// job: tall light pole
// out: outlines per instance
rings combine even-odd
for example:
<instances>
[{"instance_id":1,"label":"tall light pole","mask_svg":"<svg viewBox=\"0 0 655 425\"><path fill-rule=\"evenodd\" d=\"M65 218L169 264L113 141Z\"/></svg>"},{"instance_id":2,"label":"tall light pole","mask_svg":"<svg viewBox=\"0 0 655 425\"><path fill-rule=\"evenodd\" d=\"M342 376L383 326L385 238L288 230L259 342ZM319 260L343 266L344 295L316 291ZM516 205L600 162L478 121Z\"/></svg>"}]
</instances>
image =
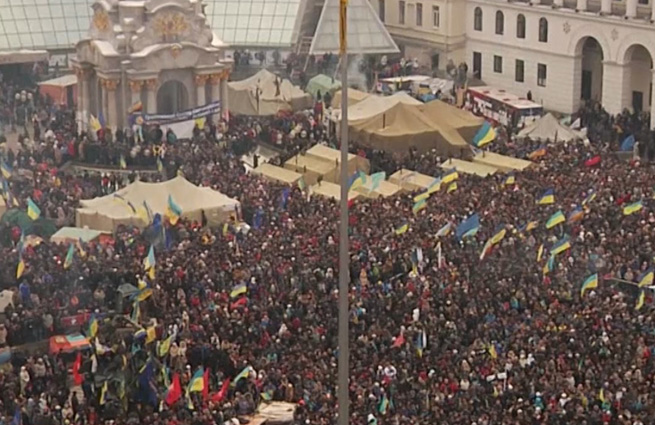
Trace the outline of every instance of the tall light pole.
<instances>
[{"instance_id":1,"label":"tall light pole","mask_svg":"<svg viewBox=\"0 0 655 425\"><path fill-rule=\"evenodd\" d=\"M347 43L347 10L348 0L339 0L339 9L340 62L341 66L341 134L340 203L339 265L338 330L338 390L337 394L338 408L338 425L349 425L349 419L349 285L350 275L349 264L349 241L348 226L349 222L348 205L349 182L348 169L348 147L349 143L348 120L348 66Z\"/></svg>"}]
</instances>

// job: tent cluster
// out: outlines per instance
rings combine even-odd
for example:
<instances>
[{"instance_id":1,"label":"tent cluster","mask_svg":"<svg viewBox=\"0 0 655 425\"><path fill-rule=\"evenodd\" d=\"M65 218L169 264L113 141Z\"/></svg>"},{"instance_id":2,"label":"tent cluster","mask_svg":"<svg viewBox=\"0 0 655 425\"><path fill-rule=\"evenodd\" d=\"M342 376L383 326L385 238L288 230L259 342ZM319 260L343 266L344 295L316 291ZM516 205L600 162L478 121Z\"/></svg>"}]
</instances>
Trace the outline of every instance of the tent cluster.
<instances>
[{"instance_id":1,"label":"tent cluster","mask_svg":"<svg viewBox=\"0 0 655 425\"><path fill-rule=\"evenodd\" d=\"M354 139L366 146L391 152L398 152L413 148L422 151L434 150L443 156L467 156L469 144L482 124L484 120L438 100L425 104L402 92L393 95L386 97L371 95L354 105L349 112L349 125Z\"/></svg>"},{"instance_id":2,"label":"tent cluster","mask_svg":"<svg viewBox=\"0 0 655 425\"><path fill-rule=\"evenodd\" d=\"M288 79L283 79L267 70L263 69L253 76L243 80L228 83L228 93L230 104L230 112L239 115L259 116L274 115L283 111L294 111L307 109L312 107L313 103L311 96L298 87L293 85Z\"/></svg>"},{"instance_id":3,"label":"tent cluster","mask_svg":"<svg viewBox=\"0 0 655 425\"><path fill-rule=\"evenodd\" d=\"M88 200L81 200L81 207L76 212L76 226L112 232L120 225L130 225L141 227L148 225L156 214L173 218L183 217L201 222L203 211L208 224L214 226L226 222L239 206L239 202L210 188L195 186L182 177L178 177L161 183L147 183L138 181L129 185L113 194Z\"/></svg>"}]
</instances>

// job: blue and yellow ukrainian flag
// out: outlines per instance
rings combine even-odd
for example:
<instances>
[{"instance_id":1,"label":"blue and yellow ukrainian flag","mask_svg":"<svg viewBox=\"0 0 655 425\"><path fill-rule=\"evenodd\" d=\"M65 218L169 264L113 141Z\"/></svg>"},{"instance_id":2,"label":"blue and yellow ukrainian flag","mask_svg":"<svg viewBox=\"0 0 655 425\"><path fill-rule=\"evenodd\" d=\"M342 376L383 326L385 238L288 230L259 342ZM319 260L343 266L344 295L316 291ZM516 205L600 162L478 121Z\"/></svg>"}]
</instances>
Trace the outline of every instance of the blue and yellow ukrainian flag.
<instances>
[{"instance_id":1,"label":"blue and yellow ukrainian flag","mask_svg":"<svg viewBox=\"0 0 655 425\"><path fill-rule=\"evenodd\" d=\"M449 222L441 228L437 233L436 236L441 237L446 236L451 232L452 228L452 223Z\"/></svg>"},{"instance_id":2,"label":"blue and yellow ukrainian flag","mask_svg":"<svg viewBox=\"0 0 655 425\"><path fill-rule=\"evenodd\" d=\"M515 184L516 181L514 173L508 173L508 174L503 181L503 186L506 186Z\"/></svg>"},{"instance_id":3,"label":"blue and yellow ukrainian flag","mask_svg":"<svg viewBox=\"0 0 655 425\"><path fill-rule=\"evenodd\" d=\"M455 191L456 189L457 191L458 185L457 187L457 182L452 182L448 187L446 193L450 193Z\"/></svg>"},{"instance_id":4,"label":"blue and yellow ukrainian flag","mask_svg":"<svg viewBox=\"0 0 655 425\"><path fill-rule=\"evenodd\" d=\"M107 399L108 383L109 382L105 381L101 389L99 401L99 405L102 406L105 404L106 404Z\"/></svg>"},{"instance_id":5,"label":"blue and yellow ukrainian flag","mask_svg":"<svg viewBox=\"0 0 655 425\"><path fill-rule=\"evenodd\" d=\"M579 206L577 206L569 215L567 221L569 223L574 223L583 219L584 217L584 213L583 209Z\"/></svg>"},{"instance_id":6,"label":"blue and yellow ukrainian flag","mask_svg":"<svg viewBox=\"0 0 655 425\"><path fill-rule=\"evenodd\" d=\"M565 251L571 248L570 239L568 235L566 235L563 237L552 246L550 251L551 255L552 256L556 256L556 255Z\"/></svg>"},{"instance_id":7,"label":"blue and yellow ukrainian flag","mask_svg":"<svg viewBox=\"0 0 655 425\"><path fill-rule=\"evenodd\" d=\"M552 255L551 255L543 267L542 271L544 275L544 276L551 272L554 268L555 257Z\"/></svg>"},{"instance_id":8,"label":"blue and yellow ukrainian flag","mask_svg":"<svg viewBox=\"0 0 655 425\"><path fill-rule=\"evenodd\" d=\"M637 302L635 308L637 311L641 309L645 303L645 291L642 290L637 300Z\"/></svg>"},{"instance_id":9,"label":"blue and yellow ukrainian flag","mask_svg":"<svg viewBox=\"0 0 655 425\"><path fill-rule=\"evenodd\" d=\"M19 262L17 266L16 275L16 279L20 279L21 277L24 273L26 266L21 252L19 255Z\"/></svg>"},{"instance_id":10,"label":"blue and yellow ukrainian flag","mask_svg":"<svg viewBox=\"0 0 655 425\"><path fill-rule=\"evenodd\" d=\"M442 181L441 178L435 178L427 188L427 193L432 194L440 190L441 185Z\"/></svg>"},{"instance_id":11,"label":"blue and yellow ukrainian flag","mask_svg":"<svg viewBox=\"0 0 655 425\"><path fill-rule=\"evenodd\" d=\"M431 196L430 192L426 191L415 196L413 200L414 200L415 203L417 203L421 201L426 200Z\"/></svg>"},{"instance_id":12,"label":"blue and yellow ukrainian flag","mask_svg":"<svg viewBox=\"0 0 655 425\"><path fill-rule=\"evenodd\" d=\"M407 223L406 223L395 229L395 234L399 236L407 232L409 228L409 224Z\"/></svg>"},{"instance_id":13,"label":"blue and yellow ukrainian flag","mask_svg":"<svg viewBox=\"0 0 655 425\"><path fill-rule=\"evenodd\" d=\"M140 302L144 301L152 295L152 287L151 289L149 282L144 279L139 279L138 282L138 290L139 290L136 295L136 299Z\"/></svg>"},{"instance_id":14,"label":"blue and yellow ukrainian flag","mask_svg":"<svg viewBox=\"0 0 655 425\"><path fill-rule=\"evenodd\" d=\"M545 205L552 204L555 202L554 191L552 188L547 190L546 191L537 201L537 205Z\"/></svg>"},{"instance_id":15,"label":"blue and yellow ukrainian flag","mask_svg":"<svg viewBox=\"0 0 655 425\"><path fill-rule=\"evenodd\" d=\"M590 289L594 289L598 287L598 274L596 273L586 278L582 285L581 290L581 297L583 297L586 291Z\"/></svg>"},{"instance_id":16,"label":"blue and yellow ukrainian flag","mask_svg":"<svg viewBox=\"0 0 655 425\"><path fill-rule=\"evenodd\" d=\"M546 224L546 229L550 229L561 223L563 223L567 220L561 210L559 210L551 216L547 221Z\"/></svg>"},{"instance_id":17,"label":"blue and yellow ukrainian flag","mask_svg":"<svg viewBox=\"0 0 655 425\"><path fill-rule=\"evenodd\" d=\"M89 322L88 334L88 338L92 339L93 338L97 335L99 326L97 318L96 318L95 314L91 314L91 316Z\"/></svg>"},{"instance_id":18,"label":"blue and yellow ukrainian flag","mask_svg":"<svg viewBox=\"0 0 655 425\"><path fill-rule=\"evenodd\" d=\"M0 162L0 169L2 176L6 179L7 179L11 178L12 174L12 170L10 166L3 160L1 161Z\"/></svg>"},{"instance_id":19,"label":"blue and yellow ukrainian flag","mask_svg":"<svg viewBox=\"0 0 655 425\"><path fill-rule=\"evenodd\" d=\"M592 189L585 198L584 200L583 198L582 205L584 206L589 203L593 201L597 196L596 190Z\"/></svg>"},{"instance_id":20,"label":"blue and yellow ukrainian flag","mask_svg":"<svg viewBox=\"0 0 655 425\"><path fill-rule=\"evenodd\" d=\"M537 262L540 262L542 258L544 250L544 244L541 244L538 249L537 254Z\"/></svg>"},{"instance_id":21,"label":"blue and yellow ukrainian flag","mask_svg":"<svg viewBox=\"0 0 655 425\"><path fill-rule=\"evenodd\" d=\"M135 300L133 304L133 308L130 317L130 321L138 325L140 321L140 310L139 301Z\"/></svg>"},{"instance_id":22,"label":"blue and yellow ukrainian flag","mask_svg":"<svg viewBox=\"0 0 655 425\"><path fill-rule=\"evenodd\" d=\"M506 235L507 231L504 225L501 225L497 227L496 231L490 240L493 245L500 243Z\"/></svg>"},{"instance_id":23,"label":"blue and yellow ukrainian flag","mask_svg":"<svg viewBox=\"0 0 655 425\"><path fill-rule=\"evenodd\" d=\"M448 184L458 179L458 174L455 168L452 169L446 172L446 173L443 177L442 176L441 183L446 184Z\"/></svg>"},{"instance_id":24,"label":"blue and yellow ukrainian flag","mask_svg":"<svg viewBox=\"0 0 655 425\"><path fill-rule=\"evenodd\" d=\"M480 148L489 143L493 141L496 137L496 132L495 130L488 121L485 121L473 138L472 143L475 147Z\"/></svg>"},{"instance_id":25,"label":"blue and yellow ukrainian flag","mask_svg":"<svg viewBox=\"0 0 655 425\"><path fill-rule=\"evenodd\" d=\"M168 198L167 215L172 225L176 225L177 222L181 216L182 210L174 201L171 194L169 194Z\"/></svg>"},{"instance_id":26,"label":"blue and yellow ukrainian flag","mask_svg":"<svg viewBox=\"0 0 655 425\"><path fill-rule=\"evenodd\" d=\"M366 174L361 171L355 171L351 176L349 180L349 191L354 190L359 187L365 184L366 184Z\"/></svg>"},{"instance_id":27,"label":"blue and yellow ukrainian flag","mask_svg":"<svg viewBox=\"0 0 655 425\"><path fill-rule=\"evenodd\" d=\"M246 366L235 378L233 382L229 386L235 387L241 379L248 378L253 371L254 373L254 369L250 366Z\"/></svg>"},{"instance_id":28,"label":"blue and yellow ukrainian flag","mask_svg":"<svg viewBox=\"0 0 655 425\"><path fill-rule=\"evenodd\" d=\"M372 182L370 191L374 191L379 187L382 182L386 180L386 172L382 171L378 172L371 175L371 180Z\"/></svg>"},{"instance_id":29,"label":"blue and yellow ukrainian flag","mask_svg":"<svg viewBox=\"0 0 655 425\"><path fill-rule=\"evenodd\" d=\"M36 220L40 217L41 213L41 212L40 208L36 205L31 198L27 198L27 214L32 220Z\"/></svg>"},{"instance_id":30,"label":"blue and yellow ukrainian flag","mask_svg":"<svg viewBox=\"0 0 655 425\"><path fill-rule=\"evenodd\" d=\"M74 256L75 249L73 244L71 243L70 243L65 260L63 266L64 269L68 269L72 265Z\"/></svg>"},{"instance_id":31,"label":"blue and yellow ukrainian flag","mask_svg":"<svg viewBox=\"0 0 655 425\"><path fill-rule=\"evenodd\" d=\"M102 125L99 120L100 119L96 118L93 114L91 114L89 120L89 126L93 133L97 133L98 131L102 129Z\"/></svg>"},{"instance_id":32,"label":"blue and yellow ukrainian flag","mask_svg":"<svg viewBox=\"0 0 655 425\"><path fill-rule=\"evenodd\" d=\"M186 391L187 395L192 392L202 392L204 389L204 368L200 367L194 374L189 382Z\"/></svg>"},{"instance_id":33,"label":"blue and yellow ukrainian flag","mask_svg":"<svg viewBox=\"0 0 655 425\"><path fill-rule=\"evenodd\" d=\"M538 227L539 222L535 220L534 220L532 221L531 221L526 224L525 231L530 231Z\"/></svg>"},{"instance_id":34,"label":"blue and yellow ukrainian flag","mask_svg":"<svg viewBox=\"0 0 655 425\"><path fill-rule=\"evenodd\" d=\"M242 283L237 285L231 290L230 295L231 298L235 298L243 294L247 293L247 285L244 283Z\"/></svg>"},{"instance_id":35,"label":"blue and yellow ukrainian flag","mask_svg":"<svg viewBox=\"0 0 655 425\"><path fill-rule=\"evenodd\" d=\"M378 412L384 416L387 412L389 408L390 403L388 398L386 394L384 394L378 407Z\"/></svg>"},{"instance_id":36,"label":"blue and yellow ukrainian flag","mask_svg":"<svg viewBox=\"0 0 655 425\"><path fill-rule=\"evenodd\" d=\"M156 262L154 250L154 247L151 245L149 249L148 255L145 257L143 262L144 266L144 270L148 270L156 266Z\"/></svg>"},{"instance_id":37,"label":"blue and yellow ukrainian flag","mask_svg":"<svg viewBox=\"0 0 655 425\"><path fill-rule=\"evenodd\" d=\"M628 205L623 208L623 215L630 215L641 210L643 207L643 203L640 199L640 201L635 202Z\"/></svg>"},{"instance_id":38,"label":"blue and yellow ukrainian flag","mask_svg":"<svg viewBox=\"0 0 655 425\"><path fill-rule=\"evenodd\" d=\"M653 282L655 276L653 267L651 267L648 269L643 273L640 275L638 283L639 287L652 286Z\"/></svg>"},{"instance_id":39,"label":"blue and yellow ukrainian flag","mask_svg":"<svg viewBox=\"0 0 655 425\"><path fill-rule=\"evenodd\" d=\"M172 334L167 338L159 344L158 351L158 355L161 357L165 357L168 353L170 350L171 345L175 336L175 335Z\"/></svg>"},{"instance_id":40,"label":"blue and yellow ukrainian flag","mask_svg":"<svg viewBox=\"0 0 655 425\"><path fill-rule=\"evenodd\" d=\"M420 201L415 203L412 208L413 213L416 214L428 206L426 200L422 200Z\"/></svg>"}]
</instances>

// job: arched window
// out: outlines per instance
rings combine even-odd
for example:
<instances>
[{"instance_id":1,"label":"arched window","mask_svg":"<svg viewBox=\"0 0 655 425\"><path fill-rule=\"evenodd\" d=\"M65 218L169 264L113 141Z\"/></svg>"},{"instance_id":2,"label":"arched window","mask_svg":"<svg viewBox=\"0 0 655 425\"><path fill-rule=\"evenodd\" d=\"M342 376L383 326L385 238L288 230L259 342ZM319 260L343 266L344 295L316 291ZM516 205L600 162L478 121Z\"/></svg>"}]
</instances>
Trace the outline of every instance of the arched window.
<instances>
[{"instance_id":1,"label":"arched window","mask_svg":"<svg viewBox=\"0 0 655 425\"><path fill-rule=\"evenodd\" d=\"M478 31L482 31L483 24L482 23L483 19L483 15L482 11L480 7L476 7L474 11L474 30Z\"/></svg>"},{"instance_id":2,"label":"arched window","mask_svg":"<svg viewBox=\"0 0 655 425\"><path fill-rule=\"evenodd\" d=\"M504 32L504 15L501 11L497 11L496 13L495 26L495 33L501 36Z\"/></svg>"},{"instance_id":3,"label":"arched window","mask_svg":"<svg viewBox=\"0 0 655 425\"><path fill-rule=\"evenodd\" d=\"M517 21L516 34L517 38L521 39L525 39L526 35L526 20L524 15L520 13L517 17Z\"/></svg>"},{"instance_id":4,"label":"arched window","mask_svg":"<svg viewBox=\"0 0 655 425\"><path fill-rule=\"evenodd\" d=\"M539 42L544 42L544 43L548 41L548 22L546 18L540 18L539 23Z\"/></svg>"}]
</instances>

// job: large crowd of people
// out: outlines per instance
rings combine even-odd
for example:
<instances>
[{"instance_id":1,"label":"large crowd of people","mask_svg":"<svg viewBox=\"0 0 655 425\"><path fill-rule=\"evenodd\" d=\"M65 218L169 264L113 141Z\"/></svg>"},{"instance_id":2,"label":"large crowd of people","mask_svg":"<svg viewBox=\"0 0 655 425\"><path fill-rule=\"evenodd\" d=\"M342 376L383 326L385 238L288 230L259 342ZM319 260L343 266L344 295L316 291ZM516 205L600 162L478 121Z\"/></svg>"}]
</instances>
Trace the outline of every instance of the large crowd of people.
<instances>
[{"instance_id":1,"label":"large crowd of people","mask_svg":"<svg viewBox=\"0 0 655 425\"><path fill-rule=\"evenodd\" d=\"M127 134L77 135L71 115L45 106L37 96L34 107L40 116L38 137L29 135L19 151L2 158L12 171L2 192L24 210L30 197L47 217L69 225L79 200L109 193L137 178L136 173L74 174L59 167L68 159L115 165L124 155L133 167L163 165L162 176L182 175L194 183L212 187L240 201L242 207L227 226L216 229L183 219L174 223L159 216L146 231L121 227L108 244L78 244L71 261L66 259L69 247L46 242L25 246L18 227L0 229L7 235L0 257L0 287L16 292L0 326L0 347L16 346L76 329L90 338L93 347L77 356L56 352L14 356L0 371L0 410L5 424L126 424L221 424L253 412L261 402L284 401L295 404L294 420L300 424L336 424L338 204L300 187L284 187L248 173L239 154L258 139L281 145L287 156L316 143L337 144L311 115L281 117L265 121L236 117L228 123L195 132L193 139L171 141L159 130L148 131L140 144ZM358 200L350 206L350 392L351 424L552 425L575 424L641 425L654 416L655 331L651 290L639 287L653 266L654 187L652 166L645 161L621 162L602 140L549 145L538 155L531 155L541 144L499 137L489 149L535 160L534 166L522 172L480 178L468 175L444 176L437 166L442 160L429 152L411 152L401 158L355 146L354 151L369 158L373 170L391 173L403 167L444 180L432 187L425 207L417 211L414 192L376 200ZM119 287L128 283L140 289L136 296L120 302ZM476 213L480 224L461 237L462 223ZM154 277L143 268L152 244L155 256ZM88 319L65 328L63 318L82 314ZM547 229L547 221L561 210L566 220ZM554 202L537 202L551 189ZM23 261L26 269L17 280L17 265ZM242 232L241 220L251 227Z\"/></svg>"}]
</instances>

